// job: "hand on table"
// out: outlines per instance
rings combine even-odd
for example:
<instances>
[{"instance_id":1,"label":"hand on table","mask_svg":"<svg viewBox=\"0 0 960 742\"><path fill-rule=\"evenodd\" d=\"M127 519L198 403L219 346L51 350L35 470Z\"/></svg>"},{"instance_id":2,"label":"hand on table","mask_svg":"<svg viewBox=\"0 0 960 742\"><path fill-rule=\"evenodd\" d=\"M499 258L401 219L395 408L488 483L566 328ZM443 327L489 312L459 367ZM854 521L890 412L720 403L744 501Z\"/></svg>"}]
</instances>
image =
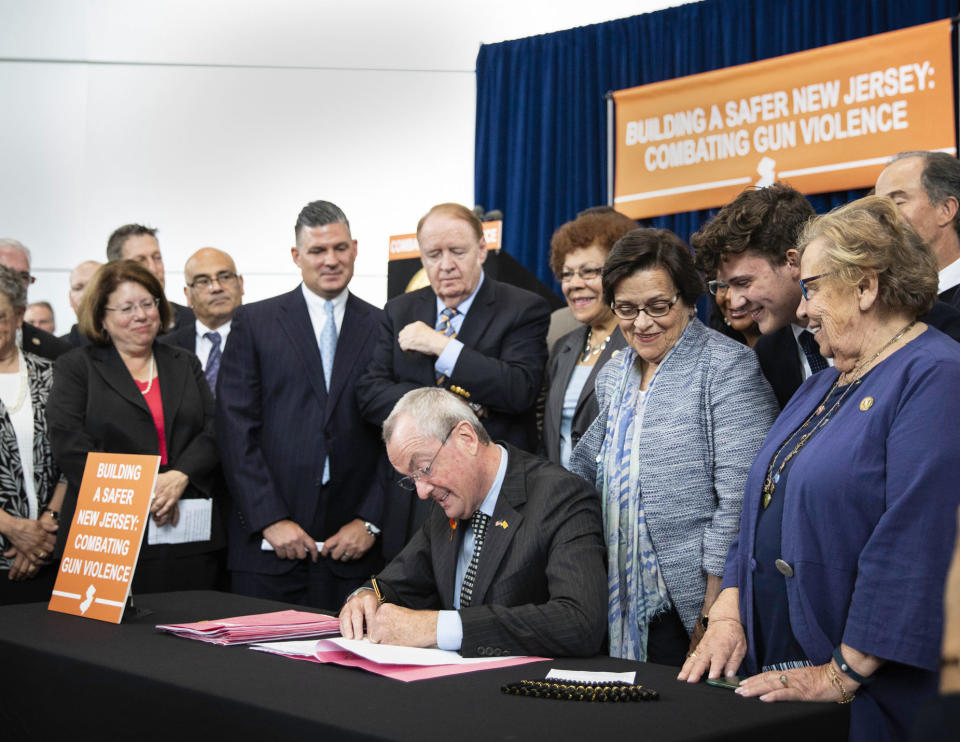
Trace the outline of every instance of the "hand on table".
<instances>
[{"instance_id":1,"label":"hand on table","mask_svg":"<svg viewBox=\"0 0 960 742\"><path fill-rule=\"evenodd\" d=\"M744 697L756 697L765 702L788 701L806 701L835 702L840 699L839 691L832 681L829 669L831 663L827 664L779 671L768 671L742 680L735 692ZM857 685L847 678L842 678L842 682L847 686L847 691L851 697L856 688L849 685Z\"/></svg>"},{"instance_id":2,"label":"hand on table","mask_svg":"<svg viewBox=\"0 0 960 742\"><path fill-rule=\"evenodd\" d=\"M344 605L340 613L341 634L347 639L360 639L366 634L373 643L419 647L436 647L437 611L413 610L401 607L391 603L379 603L373 590L361 590Z\"/></svg>"}]
</instances>

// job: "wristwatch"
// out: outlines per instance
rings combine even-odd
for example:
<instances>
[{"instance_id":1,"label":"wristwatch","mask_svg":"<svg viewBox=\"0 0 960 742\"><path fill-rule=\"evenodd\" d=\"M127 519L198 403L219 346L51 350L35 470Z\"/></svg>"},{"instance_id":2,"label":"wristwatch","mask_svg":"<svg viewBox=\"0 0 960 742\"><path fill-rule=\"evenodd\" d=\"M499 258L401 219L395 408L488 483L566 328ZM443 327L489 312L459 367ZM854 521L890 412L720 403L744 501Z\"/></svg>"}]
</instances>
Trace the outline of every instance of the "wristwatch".
<instances>
[{"instance_id":1,"label":"wristwatch","mask_svg":"<svg viewBox=\"0 0 960 742\"><path fill-rule=\"evenodd\" d=\"M364 521L364 525L368 533L375 538L381 534L381 530L377 526L372 523L368 521Z\"/></svg>"}]
</instances>

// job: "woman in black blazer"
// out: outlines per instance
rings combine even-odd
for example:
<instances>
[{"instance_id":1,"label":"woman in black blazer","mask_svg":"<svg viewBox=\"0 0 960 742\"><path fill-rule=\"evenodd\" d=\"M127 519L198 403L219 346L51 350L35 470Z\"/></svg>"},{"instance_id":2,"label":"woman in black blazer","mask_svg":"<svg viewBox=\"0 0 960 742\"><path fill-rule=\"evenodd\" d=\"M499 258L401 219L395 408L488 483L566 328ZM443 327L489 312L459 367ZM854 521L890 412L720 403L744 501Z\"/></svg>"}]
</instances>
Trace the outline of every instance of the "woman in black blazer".
<instances>
[{"instance_id":1,"label":"woman in black blazer","mask_svg":"<svg viewBox=\"0 0 960 742\"><path fill-rule=\"evenodd\" d=\"M204 498L212 499L210 538L181 544L150 544L146 534L132 585L136 593L215 588L220 578L225 537L218 507L221 489L213 419L213 399L197 358L184 349L155 342L157 336L169 323L171 309L156 278L135 260L112 261L101 268L88 286L79 310L79 328L92 344L67 353L57 360L47 414L54 457L69 481L62 522L70 525L87 455L90 451L161 455L161 466L150 511L156 525L177 524L181 499ZM60 550L68 529L60 531Z\"/></svg>"},{"instance_id":2,"label":"woman in black blazer","mask_svg":"<svg viewBox=\"0 0 960 742\"><path fill-rule=\"evenodd\" d=\"M575 318L584 325L557 340L550 352L544 380L545 402L540 453L553 462L566 467L573 447L598 413L594 384L597 373L616 350L624 347L625 341L610 307L604 303L601 282L601 272L607 255L615 242L637 225L633 220L611 209L588 212L558 228L551 239L551 267L561 284L561 289Z\"/></svg>"}]
</instances>

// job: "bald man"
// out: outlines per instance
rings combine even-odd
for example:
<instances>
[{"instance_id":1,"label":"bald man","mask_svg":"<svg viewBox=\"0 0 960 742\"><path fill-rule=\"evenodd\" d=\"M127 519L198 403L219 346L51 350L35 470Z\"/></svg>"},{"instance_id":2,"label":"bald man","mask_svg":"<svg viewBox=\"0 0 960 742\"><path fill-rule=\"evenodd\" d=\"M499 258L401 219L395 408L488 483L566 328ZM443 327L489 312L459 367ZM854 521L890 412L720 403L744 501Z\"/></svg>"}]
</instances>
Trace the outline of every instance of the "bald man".
<instances>
[{"instance_id":1,"label":"bald man","mask_svg":"<svg viewBox=\"0 0 960 742\"><path fill-rule=\"evenodd\" d=\"M79 305L87 285L103 263L89 259L77 265L71 272L69 278L70 289L69 294L69 303L76 315L79 309ZM61 336L60 339L66 341L73 347L78 347L88 344L89 340L79 332L78 326L75 322L69 332Z\"/></svg>"},{"instance_id":2,"label":"bald man","mask_svg":"<svg viewBox=\"0 0 960 742\"><path fill-rule=\"evenodd\" d=\"M184 272L185 283L184 292L187 304L194 312L195 322L177 329L165 336L161 336L165 342L180 346L196 354L202 365L212 392L216 394L216 384L222 353L228 337L234 312L242 304L243 288L243 277L238 274L234 261L230 255L213 247L204 247L193 254L186 262Z\"/></svg>"}]
</instances>

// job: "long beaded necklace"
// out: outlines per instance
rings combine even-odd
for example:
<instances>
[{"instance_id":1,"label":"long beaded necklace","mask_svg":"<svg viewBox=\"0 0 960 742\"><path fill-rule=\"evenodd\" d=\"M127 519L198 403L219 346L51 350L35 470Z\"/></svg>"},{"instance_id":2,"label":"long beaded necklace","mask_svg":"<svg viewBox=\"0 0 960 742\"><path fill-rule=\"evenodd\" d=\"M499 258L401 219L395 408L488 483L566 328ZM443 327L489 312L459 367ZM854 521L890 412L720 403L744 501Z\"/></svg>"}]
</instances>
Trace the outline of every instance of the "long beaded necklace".
<instances>
[{"instance_id":1,"label":"long beaded necklace","mask_svg":"<svg viewBox=\"0 0 960 742\"><path fill-rule=\"evenodd\" d=\"M602 342L595 348L591 348L591 343L593 335L593 328L591 327L588 333L584 349L581 355L581 362L587 362L593 355L598 355L604 351L614 332L611 331Z\"/></svg>"},{"instance_id":2,"label":"long beaded necklace","mask_svg":"<svg viewBox=\"0 0 960 742\"><path fill-rule=\"evenodd\" d=\"M794 447L783 459L774 472L777 459L792 439L793 435L789 436L777 450L771 460L762 490L762 506L765 510L771 502L776 486L787 463L798 454L812 436L826 425L851 391L858 387L862 381L862 371L876 360L885 350L902 337L916 324L917 320L913 320L892 337L868 360L857 366L851 374L851 380L832 407L814 426L811 430L801 435ZM826 402L838 387L843 374L840 374L828 391L821 402L801 426L799 430L806 428L817 415L823 414Z\"/></svg>"}]
</instances>

